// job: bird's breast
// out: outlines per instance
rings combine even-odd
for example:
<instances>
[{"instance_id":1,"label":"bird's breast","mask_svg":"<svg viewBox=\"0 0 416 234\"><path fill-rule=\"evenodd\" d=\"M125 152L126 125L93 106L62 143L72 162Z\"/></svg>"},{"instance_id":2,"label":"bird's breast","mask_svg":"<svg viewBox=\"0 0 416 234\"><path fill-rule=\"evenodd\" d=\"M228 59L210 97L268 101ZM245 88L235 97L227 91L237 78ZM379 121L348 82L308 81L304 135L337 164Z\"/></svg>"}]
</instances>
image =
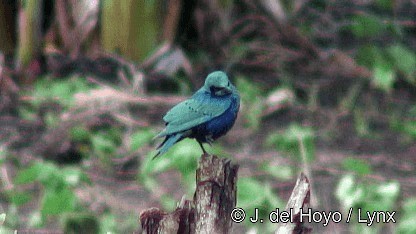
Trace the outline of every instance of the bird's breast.
<instances>
[{"instance_id":1,"label":"bird's breast","mask_svg":"<svg viewBox=\"0 0 416 234\"><path fill-rule=\"evenodd\" d=\"M210 137L214 140L224 135L231 129L235 122L239 108L239 102L238 97L232 97L231 103L228 109L222 114L210 120L205 123L198 126L194 130L194 137L201 141L205 142L207 141L206 137Z\"/></svg>"}]
</instances>

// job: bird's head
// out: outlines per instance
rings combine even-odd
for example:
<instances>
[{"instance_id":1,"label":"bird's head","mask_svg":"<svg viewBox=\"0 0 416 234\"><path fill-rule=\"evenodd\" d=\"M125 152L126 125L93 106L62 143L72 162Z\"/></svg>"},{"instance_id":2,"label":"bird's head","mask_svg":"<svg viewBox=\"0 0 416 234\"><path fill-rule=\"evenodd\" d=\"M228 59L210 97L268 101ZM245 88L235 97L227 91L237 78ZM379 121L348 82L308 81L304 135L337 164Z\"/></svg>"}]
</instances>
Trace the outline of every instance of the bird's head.
<instances>
[{"instance_id":1,"label":"bird's head","mask_svg":"<svg viewBox=\"0 0 416 234\"><path fill-rule=\"evenodd\" d=\"M233 86L230 82L227 75L224 72L220 71L216 71L211 73L207 76L207 77L205 81L204 88L212 94L216 96L223 96L229 94L233 92Z\"/></svg>"}]
</instances>

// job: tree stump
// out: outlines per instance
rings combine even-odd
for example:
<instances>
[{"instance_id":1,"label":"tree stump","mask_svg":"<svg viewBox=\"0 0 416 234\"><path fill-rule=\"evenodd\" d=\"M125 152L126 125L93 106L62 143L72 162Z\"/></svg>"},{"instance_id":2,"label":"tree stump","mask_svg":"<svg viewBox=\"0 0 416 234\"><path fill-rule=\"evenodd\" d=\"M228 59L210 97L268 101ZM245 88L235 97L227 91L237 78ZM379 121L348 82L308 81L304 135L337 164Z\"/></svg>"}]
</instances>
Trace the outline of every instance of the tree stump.
<instances>
[{"instance_id":1,"label":"tree stump","mask_svg":"<svg viewBox=\"0 0 416 234\"><path fill-rule=\"evenodd\" d=\"M169 214L154 208L143 211L140 216L140 220L143 233L230 233L232 228L231 213L236 204L236 187L238 166L231 164L230 160L221 158L214 155L203 154L200 160L196 175L196 181L197 185L193 201L183 199L175 211Z\"/></svg>"}]
</instances>

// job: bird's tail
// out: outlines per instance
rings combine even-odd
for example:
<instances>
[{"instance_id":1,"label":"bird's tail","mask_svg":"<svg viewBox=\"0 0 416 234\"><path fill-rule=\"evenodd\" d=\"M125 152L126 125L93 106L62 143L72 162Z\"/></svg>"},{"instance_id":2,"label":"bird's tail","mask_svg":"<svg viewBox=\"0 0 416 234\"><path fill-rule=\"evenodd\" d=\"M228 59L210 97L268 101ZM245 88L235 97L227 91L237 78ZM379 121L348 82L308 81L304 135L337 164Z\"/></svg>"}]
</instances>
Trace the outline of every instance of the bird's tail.
<instances>
[{"instance_id":1,"label":"bird's tail","mask_svg":"<svg viewBox=\"0 0 416 234\"><path fill-rule=\"evenodd\" d=\"M157 153L153 158L154 159L159 156L167 152L169 148L173 146L174 144L182 139L183 135L183 133L175 133L177 134L168 135L164 140L157 148L158 152Z\"/></svg>"}]
</instances>

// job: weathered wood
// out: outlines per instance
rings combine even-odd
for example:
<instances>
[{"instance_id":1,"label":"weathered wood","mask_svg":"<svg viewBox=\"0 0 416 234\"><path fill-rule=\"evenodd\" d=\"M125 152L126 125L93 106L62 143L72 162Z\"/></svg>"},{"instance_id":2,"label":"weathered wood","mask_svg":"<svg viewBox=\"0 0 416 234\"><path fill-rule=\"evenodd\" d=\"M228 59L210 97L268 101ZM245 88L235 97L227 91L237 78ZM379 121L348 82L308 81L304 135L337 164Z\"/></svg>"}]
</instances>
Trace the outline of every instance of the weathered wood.
<instances>
[{"instance_id":1,"label":"weathered wood","mask_svg":"<svg viewBox=\"0 0 416 234\"><path fill-rule=\"evenodd\" d=\"M212 157L209 155L203 155L197 173L197 186L194 199L196 210L196 225L195 229L196 233L229 233L232 226L232 222L230 216L232 210L236 204L236 183L238 166L232 166L229 160Z\"/></svg>"},{"instance_id":2,"label":"weathered wood","mask_svg":"<svg viewBox=\"0 0 416 234\"><path fill-rule=\"evenodd\" d=\"M312 229L304 225L304 223L301 223L299 219L300 215L300 209L305 210L310 207L310 184L308 179L302 172L298 178L298 179L286 206L286 211L290 211L292 209L293 218L294 222L292 224L291 222L283 223L277 228L276 234L293 234L291 233L304 234L311 233Z\"/></svg>"},{"instance_id":3,"label":"weathered wood","mask_svg":"<svg viewBox=\"0 0 416 234\"><path fill-rule=\"evenodd\" d=\"M225 159L212 155L204 154L200 160L196 178L197 187L195 192L193 201L183 200L175 211L169 214L163 212L156 208L149 209L141 213L140 218L142 229L142 233L230 233L232 228L231 213L236 204L236 186L238 166L231 164L230 160Z\"/></svg>"}]
</instances>

